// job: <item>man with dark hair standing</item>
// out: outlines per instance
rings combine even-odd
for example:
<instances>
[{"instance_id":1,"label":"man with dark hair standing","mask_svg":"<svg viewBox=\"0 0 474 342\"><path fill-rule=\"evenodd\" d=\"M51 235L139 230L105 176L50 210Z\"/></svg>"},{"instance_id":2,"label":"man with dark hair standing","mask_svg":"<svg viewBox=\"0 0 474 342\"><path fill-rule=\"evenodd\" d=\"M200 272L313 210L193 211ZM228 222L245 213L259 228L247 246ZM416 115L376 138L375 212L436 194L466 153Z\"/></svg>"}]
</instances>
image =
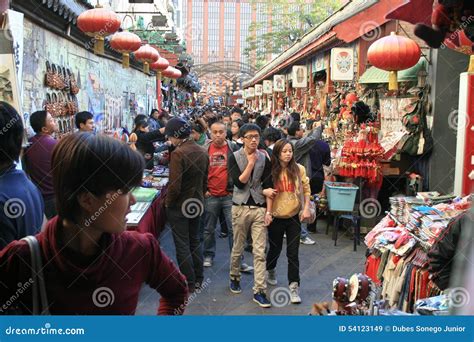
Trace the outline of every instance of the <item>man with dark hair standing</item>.
<instances>
[{"instance_id":1,"label":"man with dark hair standing","mask_svg":"<svg viewBox=\"0 0 474 342\"><path fill-rule=\"evenodd\" d=\"M30 139L31 146L26 151L25 155L26 165L26 169L32 180L39 188L43 197L44 203L44 213L49 220L56 215L56 210L54 196L51 162L52 153L57 142L53 137L54 133L58 130L55 119L50 114L45 111L36 111L30 117L30 124L36 135Z\"/></svg>"},{"instance_id":2,"label":"man with dark hair standing","mask_svg":"<svg viewBox=\"0 0 474 342\"><path fill-rule=\"evenodd\" d=\"M95 126L93 118L93 114L87 111L81 111L83 112L78 112L75 116L75 125L77 129L81 132L94 132Z\"/></svg>"},{"instance_id":3,"label":"man with dark hair standing","mask_svg":"<svg viewBox=\"0 0 474 342\"><path fill-rule=\"evenodd\" d=\"M273 127L267 127L263 132L263 139L265 144L270 151L273 150L273 147L276 142L282 138L282 132L279 130Z\"/></svg>"},{"instance_id":4,"label":"man with dark hair standing","mask_svg":"<svg viewBox=\"0 0 474 342\"><path fill-rule=\"evenodd\" d=\"M232 293L241 293L240 278L240 270L241 256L246 243L248 234L252 235L252 248L254 259L254 276L253 299L260 307L269 308L271 304L266 295L266 260L265 251L267 239L267 226L270 222L271 213L266 210L267 206L264 190L272 188L271 171L271 163L264 153L258 150L261 131L256 124L247 124L241 127L239 134L244 139L244 147L230 155L228 168L234 184L232 214L232 225L234 233L234 243L231 254L230 289Z\"/></svg>"},{"instance_id":5,"label":"man with dark hair standing","mask_svg":"<svg viewBox=\"0 0 474 342\"><path fill-rule=\"evenodd\" d=\"M244 113L241 108L234 107L231 112L230 118L231 116L231 122L235 121L239 119L242 119Z\"/></svg>"},{"instance_id":6,"label":"man with dark hair standing","mask_svg":"<svg viewBox=\"0 0 474 342\"><path fill-rule=\"evenodd\" d=\"M15 164L19 159L22 145L24 130L23 124L21 118L14 108L5 102L0 102L0 250L12 241L17 240L29 235L33 235L39 232L42 226L44 217L44 206L41 194L34 184L28 179L23 171L16 169Z\"/></svg>"},{"instance_id":7,"label":"man with dark hair standing","mask_svg":"<svg viewBox=\"0 0 474 342\"><path fill-rule=\"evenodd\" d=\"M186 276L190 293L201 287L203 279L203 260L200 239L200 221L204 208L204 194L207 190L207 182L209 159L204 149L196 144L190 137L191 129L191 124L179 118L173 118L167 122L164 132L174 147L170 157L170 173L168 191L166 198L167 217L170 224L176 249L177 259L180 270Z\"/></svg>"}]
</instances>

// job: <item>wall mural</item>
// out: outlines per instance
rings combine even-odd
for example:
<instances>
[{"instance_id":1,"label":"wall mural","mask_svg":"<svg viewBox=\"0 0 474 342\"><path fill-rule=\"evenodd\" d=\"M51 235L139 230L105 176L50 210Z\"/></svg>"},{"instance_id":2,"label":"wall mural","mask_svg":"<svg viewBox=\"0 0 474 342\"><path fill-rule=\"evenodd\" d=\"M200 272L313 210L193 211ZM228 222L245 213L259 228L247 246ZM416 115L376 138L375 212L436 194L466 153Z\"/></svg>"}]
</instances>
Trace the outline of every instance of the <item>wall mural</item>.
<instances>
[{"instance_id":1,"label":"wall mural","mask_svg":"<svg viewBox=\"0 0 474 342\"><path fill-rule=\"evenodd\" d=\"M70 87L65 89L47 87L45 83L47 71L46 62L56 65L56 69L66 70L65 73L57 73L63 79L74 79L79 91L74 97L79 111L86 110L92 112L99 131L110 132L123 126L131 131L134 116L138 114L149 114L149 108L155 107L156 97L155 78L147 76L141 72L131 68L123 69L120 63L95 55L84 48L41 28L26 19L24 25L24 41L23 80L23 110L27 118L31 112L44 108L47 98L51 98L52 93L57 93L55 97L59 98L62 92L66 93L65 99L69 99L74 94L69 94ZM138 101L137 105L131 106L131 102ZM66 71L71 70L71 75Z\"/></svg>"}]
</instances>

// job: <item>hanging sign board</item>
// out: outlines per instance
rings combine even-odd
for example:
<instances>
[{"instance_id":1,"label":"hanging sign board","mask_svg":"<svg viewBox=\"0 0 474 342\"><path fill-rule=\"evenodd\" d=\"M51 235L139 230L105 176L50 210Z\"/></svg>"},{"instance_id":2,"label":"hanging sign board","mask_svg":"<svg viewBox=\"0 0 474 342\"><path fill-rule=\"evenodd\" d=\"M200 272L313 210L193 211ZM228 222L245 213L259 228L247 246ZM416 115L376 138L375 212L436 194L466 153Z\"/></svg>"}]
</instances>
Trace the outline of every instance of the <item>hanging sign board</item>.
<instances>
[{"instance_id":1,"label":"hanging sign board","mask_svg":"<svg viewBox=\"0 0 474 342\"><path fill-rule=\"evenodd\" d=\"M331 51L331 77L332 81L353 81L354 77L354 53L353 49L349 48L333 48Z\"/></svg>"},{"instance_id":2,"label":"hanging sign board","mask_svg":"<svg viewBox=\"0 0 474 342\"><path fill-rule=\"evenodd\" d=\"M267 94L272 94L273 90L273 84L271 80L264 80L263 83L263 93L269 95Z\"/></svg>"},{"instance_id":3,"label":"hanging sign board","mask_svg":"<svg viewBox=\"0 0 474 342\"><path fill-rule=\"evenodd\" d=\"M295 88L306 88L307 86L307 67L305 66L293 66L292 69L292 87Z\"/></svg>"},{"instance_id":4,"label":"hanging sign board","mask_svg":"<svg viewBox=\"0 0 474 342\"><path fill-rule=\"evenodd\" d=\"M285 90L285 75L274 75L273 85L275 93L276 92L284 92Z\"/></svg>"}]
</instances>

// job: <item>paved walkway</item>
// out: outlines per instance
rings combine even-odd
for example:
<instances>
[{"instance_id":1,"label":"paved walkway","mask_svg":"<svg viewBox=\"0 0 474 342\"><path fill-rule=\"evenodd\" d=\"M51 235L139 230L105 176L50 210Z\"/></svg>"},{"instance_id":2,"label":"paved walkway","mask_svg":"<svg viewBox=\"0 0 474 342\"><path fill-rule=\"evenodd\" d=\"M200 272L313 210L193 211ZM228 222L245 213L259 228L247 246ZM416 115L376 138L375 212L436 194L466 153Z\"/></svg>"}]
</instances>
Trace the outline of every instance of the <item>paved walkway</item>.
<instances>
[{"instance_id":1,"label":"paved walkway","mask_svg":"<svg viewBox=\"0 0 474 342\"><path fill-rule=\"evenodd\" d=\"M350 277L355 272L363 272L365 259L365 247L362 241L356 252L353 251L353 242L346 233L340 232L337 246L335 246L330 234L324 235L326 222L321 220L318 224L318 233L309 235L316 241L316 245L300 245L300 271L301 281L300 294L302 298L302 303L298 305L288 304L287 290L287 269L286 246L285 244L277 266L277 272L278 286L268 286L268 294L274 304L271 309L263 309L257 306L252 300L253 275L242 274L242 293L237 295L230 292L228 288L229 255L228 242L218 237L216 257L212 268L205 268L205 282L202 291L191 296L185 314L190 315L307 315L311 308L312 302L331 301L332 281L338 276ZM148 287L144 287L141 292L136 315L155 315L159 296L154 290ZM175 260L175 252L171 234L168 228L161 237L161 244L166 253ZM246 263L251 264L252 258L250 253L244 251Z\"/></svg>"}]
</instances>

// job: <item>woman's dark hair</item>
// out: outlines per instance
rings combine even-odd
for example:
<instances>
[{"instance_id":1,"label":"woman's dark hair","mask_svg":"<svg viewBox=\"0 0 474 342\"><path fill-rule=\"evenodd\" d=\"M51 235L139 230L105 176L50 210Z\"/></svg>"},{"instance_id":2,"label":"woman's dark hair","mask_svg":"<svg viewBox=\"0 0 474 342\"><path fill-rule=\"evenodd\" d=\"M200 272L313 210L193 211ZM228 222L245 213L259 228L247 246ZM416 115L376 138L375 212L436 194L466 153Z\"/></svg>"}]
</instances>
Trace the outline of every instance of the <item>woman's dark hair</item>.
<instances>
[{"instance_id":1,"label":"woman's dark hair","mask_svg":"<svg viewBox=\"0 0 474 342\"><path fill-rule=\"evenodd\" d=\"M274 143L281 139L282 138L282 134L281 131L273 127L267 127L263 132L263 139Z\"/></svg>"},{"instance_id":2,"label":"woman's dark hair","mask_svg":"<svg viewBox=\"0 0 474 342\"><path fill-rule=\"evenodd\" d=\"M158 109L155 108L151 110L149 117L152 117L155 112L159 113Z\"/></svg>"},{"instance_id":3,"label":"woman's dark hair","mask_svg":"<svg viewBox=\"0 0 474 342\"><path fill-rule=\"evenodd\" d=\"M254 124L250 123L247 123L240 127L239 133L239 137L243 138L248 132L253 131L258 131L259 134L261 134L261 130L260 127ZM238 121L239 120L235 120L234 122Z\"/></svg>"},{"instance_id":4,"label":"woman's dark hair","mask_svg":"<svg viewBox=\"0 0 474 342\"><path fill-rule=\"evenodd\" d=\"M291 145L292 150L293 154L292 158L288 164L287 168L287 172L289 179L293 180L294 184L298 184L300 176L300 171L298 166L295 160L294 153L294 147L289 140L285 139L281 139L275 143L271 159L272 163L272 177L274 184L278 183L280 175L283 169L280 163L279 158L283 149L287 144Z\"/></svg>"},{"instance_id":5,"label":"woman's dark hair","mask_svg":"<svg viewBox=\"0 0 474 342\"><path fill-rule=\"evenodd\" d=\"M301 130L300 123L299 121L295 121L291 123L287 130L288 131L288 135L293 136L295 136L297 131Z\"/></svg>"},{"instance_id":6,"label":"woman's dark hair","mask_svg":"<svg viewBox=\"0 0 474 342\"><path fill-rule=\"evenodd\" d=\"M194 122L192 125L192 130L193 130L200 134L204 133L204 127L198 122Z\"/></svg>"},{"instance_id":7,"label":"woman's dark hair","mask_svg":"<svg viewBox=\"0 0 474 342\"><path fill-rule=\"evenodd\" d=\"M46 126L46 122L47 112L43 110L39 111L37 111L31 114L30 119L30 124L35 133L39 134L41 132L42 128Z\"/></svg>"},{"instance_id":8,"label":"woman's dark hair","mask_svg":"<svg viewBox=\"0 0 474 342\"><path fill-rule=\"evenodd\" d=\"M266 129L270 120L268 117L263 115L260 115L256 117L256 121L255 123L260 127L262 131Z\"/></svg>"},{"instance_id":9,"label":"woman's dark hair","mask_svg":"<svg viewBox=\"0 0 474 342\"><path fill-rule=\"evenodd\" d=\"M9 164L15 161L18 161L21 150L24 131L23 121L15 109L7 103L2 101L0 105L0 164Z\"/></svg>"},{"instance_id":10,"label":"woman's dark hair","mask_svg":"<svg viewBox=\"0 0 474 342\"><path fill-rule=\"evenodd\" d=\"M144 119L135 122L135 126L133 130L134 133L138 132L140 129L141 128L145 128L149 126L148 120Z\"/></svg>"},{"instance_id":11,"label":"woman's dark hair","mask_svg":"<svg viewBox=\"0 0 474 342\"><path fill-rule=\"evenodd\" d=\"M290 115L293 121L300 121L301 119L301 117L299 113L295 112L291 113Z\"/></svg>"},{"instance_id":12,"label":"woman's dark hair","mask_svg":"<svg viewBox=\"0 0 474 342\"><path fill-rule=\"evenodd\" d=\"M371 122L375 121L373 116L370 111L370 107L362 101L357 101L359 102L355 102L351 109L354 115L356 123L359 124Z\"/></svg>"},{"instance_id":13,"label":"woman's dark hair","mask_svg":"<svg viewBox=\"0 0 474 342\"><path fill-rule=\"evenodd\" d=\"M87 121L91 119L93 119L93 114L87 111L81 111L83 112L78 112L75 116L75 125L77 129L80 129L80 124L86 124Z\"/></svg>"},{"instance_id":14,"label":"woman's dark hair","mask_svg":"<svg viewBox=\"0 0 474 342\"><path fill-rule=\"evenodd\" d=\"M143 158L139 153L132 150L125 143L103 135L94 135L90 133L75 133L62 138L53 151L52 160L53 180L56 205L59 217L77 223L81 213L81 209L78 200L78 195L88 192L98 196L104 195L108 192L120 190L125 193L132 188L140 185L145 165Z\"/></svg>"},{"instance_id":15,"label":"woman's dark hair","mask_svg":"<svg viewBox=\"0 0 474 342\"><path fill-rule=\"evenodd\" d=\"M244 124L244 122L240 119L236 119L238 120L234 120L233 123L236 122L240 129Z\"/></svg>"}]
</instances>

